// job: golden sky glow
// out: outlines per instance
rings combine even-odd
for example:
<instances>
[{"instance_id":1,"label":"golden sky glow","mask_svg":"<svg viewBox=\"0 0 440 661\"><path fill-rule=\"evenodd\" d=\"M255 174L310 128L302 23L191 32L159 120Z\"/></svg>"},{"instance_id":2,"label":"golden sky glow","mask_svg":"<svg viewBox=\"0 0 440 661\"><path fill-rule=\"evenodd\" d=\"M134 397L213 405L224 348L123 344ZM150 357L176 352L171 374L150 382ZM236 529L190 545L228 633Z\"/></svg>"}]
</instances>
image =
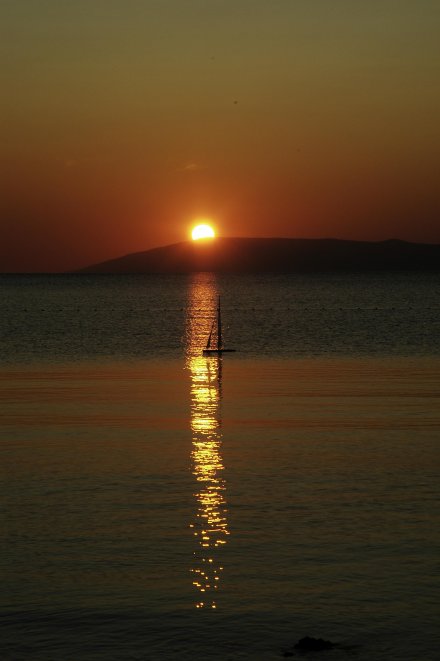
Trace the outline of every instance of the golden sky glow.
<instances>
[{"instance_id":1,"label":"golden sky glow","mask_svg":"<svg viewBox=\"0 0 440 661\"><path fill-rule=\"evenodd\" d=\"M401 1L301 0L204 2L200 0L76 2L4 0L1 4L2 55L0 270L67 269L186 239L188 217L214 216L224 236L330 237L375 240L390 238L440 242L440 191L436 175L440 168L440 88L438 84L440 53L440 8L438 0Z\"/></svg>"}]
</instances>

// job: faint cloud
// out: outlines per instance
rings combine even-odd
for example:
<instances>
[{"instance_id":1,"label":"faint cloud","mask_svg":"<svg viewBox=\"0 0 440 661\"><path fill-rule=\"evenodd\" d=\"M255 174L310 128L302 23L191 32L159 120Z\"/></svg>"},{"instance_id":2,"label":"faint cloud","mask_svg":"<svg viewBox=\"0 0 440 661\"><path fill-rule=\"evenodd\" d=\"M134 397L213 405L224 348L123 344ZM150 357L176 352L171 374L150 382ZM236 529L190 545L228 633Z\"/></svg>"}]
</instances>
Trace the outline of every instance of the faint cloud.
<instances>
[{"instance_id":1,"label":"faint cloud","mask_svg":"<svg viewBox=\"0 0 440 661\"><path fill-rule=\"evenodd\" d=\"M191 172L200 171L206 169L203 165L200 164L193 161L188 161L178 168L178 171L185 172Z\"/></svg>"}]
</instances>

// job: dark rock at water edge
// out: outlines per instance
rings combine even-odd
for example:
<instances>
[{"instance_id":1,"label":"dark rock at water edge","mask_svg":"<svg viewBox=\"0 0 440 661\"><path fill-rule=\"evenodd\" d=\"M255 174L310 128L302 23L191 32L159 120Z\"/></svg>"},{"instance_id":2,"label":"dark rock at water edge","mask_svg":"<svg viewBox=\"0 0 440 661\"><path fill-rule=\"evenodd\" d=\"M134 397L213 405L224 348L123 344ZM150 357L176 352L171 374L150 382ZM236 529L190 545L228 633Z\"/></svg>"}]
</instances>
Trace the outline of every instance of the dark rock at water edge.
<instances>
[{"instance_id":1,"label":"dark rock at water edge","mask_svg":"<svg viewBox=\"0 0 440 661\"><path fill-rule=\"evenodd\" d=\"M334 649L338 644L321 638L317 638L306 636L298 641L291 649L284 651L283 656L286 657L293 657L295 653L294 650L300 653L315 652Z\"/></svg>"},{"instance_id":2,"label":"dark rock at water edge","mask_svg":"<svg viewBox=\"0 0 440 661\"><path fill-rule=\"evenodd\" d=\"M301 639L295 644L294 648L303 651L318 651L332 649L337 645L330 641L319 638L315 638L307 636Z\"/></svg>"}]
</instances>

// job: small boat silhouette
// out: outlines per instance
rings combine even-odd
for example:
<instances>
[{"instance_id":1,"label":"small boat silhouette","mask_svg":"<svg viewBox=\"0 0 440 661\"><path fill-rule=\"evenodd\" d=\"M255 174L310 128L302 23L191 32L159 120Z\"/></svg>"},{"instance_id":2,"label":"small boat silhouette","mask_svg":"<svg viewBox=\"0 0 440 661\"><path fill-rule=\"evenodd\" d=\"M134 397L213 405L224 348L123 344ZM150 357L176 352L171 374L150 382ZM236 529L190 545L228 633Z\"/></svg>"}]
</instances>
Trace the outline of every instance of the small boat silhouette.
<instances>
[{"instance_id":1,"label":"small boat silhouette","mask_svg":"<svg viewBox=\"0 0 440 661\"><path fill-rule=\"evenodd\" d=\"M235 352L235 349L227 349L223 347L223 341L221 319L221 314L220 295L218 298L217 314L213 321L205 349L203 351L203 356L216 355L220 355L227 352Z\"/></svg>"}]
</instances>

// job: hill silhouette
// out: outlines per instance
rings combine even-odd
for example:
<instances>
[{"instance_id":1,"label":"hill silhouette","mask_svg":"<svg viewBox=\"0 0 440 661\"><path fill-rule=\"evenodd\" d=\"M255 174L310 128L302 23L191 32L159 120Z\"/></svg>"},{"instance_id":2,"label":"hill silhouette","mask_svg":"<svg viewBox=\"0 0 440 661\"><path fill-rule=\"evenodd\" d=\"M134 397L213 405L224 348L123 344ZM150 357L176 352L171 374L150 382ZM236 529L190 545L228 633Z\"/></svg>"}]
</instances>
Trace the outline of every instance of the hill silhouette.
<instances>
[{"instance_id":1,"label":"hill silhouette","mask_svg":"<svg viewBox=\"0 0 440 661\"><path fill-rule=\"evenodd\" d=\"M366 242L331 239L235 238L217 238L204 241L188 241L130 254L80 269L77 273L111 273L115 274L158 273L185 273L205 271L244 273L251 272L292 272L402 270L440 270L440 244L419 244L396 240L377 242Z\"/></svg>"}]
</instances>

